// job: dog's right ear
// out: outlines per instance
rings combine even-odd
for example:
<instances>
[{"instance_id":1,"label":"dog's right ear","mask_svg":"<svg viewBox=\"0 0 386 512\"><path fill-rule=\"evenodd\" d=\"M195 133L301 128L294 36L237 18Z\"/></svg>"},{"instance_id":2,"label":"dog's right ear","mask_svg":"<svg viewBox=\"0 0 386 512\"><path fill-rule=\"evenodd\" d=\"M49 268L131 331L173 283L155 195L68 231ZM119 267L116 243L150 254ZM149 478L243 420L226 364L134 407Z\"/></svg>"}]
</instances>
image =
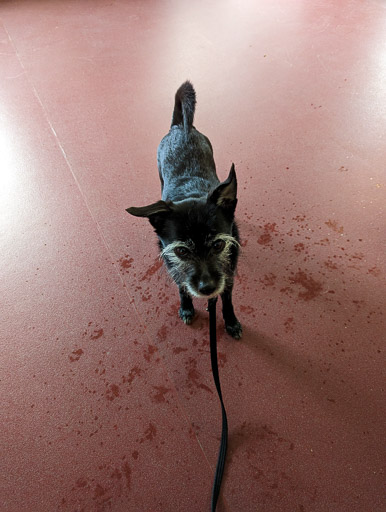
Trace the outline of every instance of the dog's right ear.
<instances>
[{"instance_id":1,"label":"dog's right ear","mask_svg":"<svg viewBox=\"0 0 386 512\"><path fill-rule=\"evenodd\" d=\"M160 200L155 203L146 206L140 207L131 207L126 209L129 214L139 217L147 217L152 225L156 230L160 225L173 210L173 203L170 201L164 201Z\"/></svg>"},{"instance_id":2,"label":"dog's right ear","mask_svg":"<svg viewBox=\"0 0 386 512\"><path fill-rule=\"evenodd\" d=\"M130 207L125 210L130 214L139 217L149 217L153 215L172 211L171 205L173 204L169 201L167 202L160 200L155 203L151 204L147 206L139 207Z\"/></svg>"}]
</instances>

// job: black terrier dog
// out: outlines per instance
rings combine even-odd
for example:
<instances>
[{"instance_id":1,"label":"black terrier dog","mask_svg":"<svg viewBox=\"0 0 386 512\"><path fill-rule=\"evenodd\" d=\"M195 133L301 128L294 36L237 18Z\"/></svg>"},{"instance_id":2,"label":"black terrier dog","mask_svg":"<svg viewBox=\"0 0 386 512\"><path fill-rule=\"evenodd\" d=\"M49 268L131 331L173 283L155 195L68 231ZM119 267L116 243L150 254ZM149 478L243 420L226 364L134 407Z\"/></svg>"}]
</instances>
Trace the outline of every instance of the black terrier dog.
<instances>
[{"instance_id":1,"label":"black terrier dog","mask_svg":"<svg viewBox=\"0 0 386 512\"><path fill-rule=\"evenodd\" d=\"M194 128L193 123L196 100L195 90L190 82L186 80L176 92L171 128L168 134L161 140L157 154L158 166L163 199L147 206L127 208L127 212L135 216L147 217L158 235L160 252L170 274L178 286L181 300L179 315L186 324L191 324L195 313L191 296L209 299L221 294L223 316L227 332L236 339L241 339L242 328L234 313L232 302L233 281L239 252L239 234L234 218L237 188L236 174L233 163L227 179L221 183L217 177L212 146L208 138Z\"/></svg>"}]
</instances>

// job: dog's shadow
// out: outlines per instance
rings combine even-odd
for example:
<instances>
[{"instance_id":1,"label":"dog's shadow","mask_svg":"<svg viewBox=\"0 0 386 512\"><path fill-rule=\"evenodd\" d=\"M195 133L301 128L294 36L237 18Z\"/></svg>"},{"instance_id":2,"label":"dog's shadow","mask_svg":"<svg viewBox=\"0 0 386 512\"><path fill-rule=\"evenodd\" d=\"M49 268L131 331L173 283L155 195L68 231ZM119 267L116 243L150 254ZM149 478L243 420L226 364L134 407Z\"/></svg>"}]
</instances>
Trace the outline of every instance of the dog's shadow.
<instances>
[{"instance_id":1,"label":"dog's shadow","mask_svg":"<svg viewBox=\"0 0 386 512\"><path fill-rule=\"evenodd\" d=\"M364 383L359 390L357 381L352 381L348 375L342 373L341 369L334 370L331 364L322 368L318 362L310 359L292 349L282 341L270 338L262 333L248 327L244 321L244 334L242 339L238 342L257 353L279 371L285 373L287 379L291 379L300 392L305 389L308 394L324 408L337 417L352 418L346 425L346 429L350 430L350 424L358 431L358 425L363 424L364 430L369 420L369 411L362 407L358 407L358 395L362 403L371 403L373 397L368 392ZM229 449L231 455L236 453L242 446L253 439L267 437L267 428L262 417L261 424L257 421L253 426L253 418L247 429L240 425L230 432ZM342 382L346 383L344 397L342 397ZM253 392L256 397L256 391Z\"/></svg>"}]
</instances>

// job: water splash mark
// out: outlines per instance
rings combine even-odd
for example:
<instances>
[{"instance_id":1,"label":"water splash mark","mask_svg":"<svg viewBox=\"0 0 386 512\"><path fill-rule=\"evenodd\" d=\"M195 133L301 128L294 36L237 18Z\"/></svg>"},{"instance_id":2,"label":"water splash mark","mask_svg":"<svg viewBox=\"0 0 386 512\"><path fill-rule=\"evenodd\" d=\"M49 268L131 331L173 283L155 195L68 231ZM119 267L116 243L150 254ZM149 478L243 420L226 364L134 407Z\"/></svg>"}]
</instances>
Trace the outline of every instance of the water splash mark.
<instances>
[{"instance_id":1,"label":"water splash mark","mask_svg":"<svg viewBox=\"0 0 386 512\"><path fill-rule=\"evenodd\" d=\"M325 224L326 225L334 231L338 233L338 234L342 234L344 233L344 229L343 226L338 226L338 225L337 221L329 219Z\"/></svg>"},{"instance_id":2,"label":"water splash mark","mask_svg":"<svg viewBox=\"0 0 386 512\"><path fill-rule=\"evenodd\" d=\"M112 401L116 398L120 396L120 390L119 386L115 384L111 384L109 388L106 392L105 394L107 400Z\"/></svg>"},{"instance_id":3,"label":"water splash mark","mask_svg":"<svg viewBox=\"0 0 386 512\"><path fill-rule=\"evenodd\" d=\"M137 441L141 444L145 442L146 440L149 441L153 441L156 436L157 432L155 425L154 425L150 422L148 427L145 431L144 433L144 437L138 440Z\"/></svg>"},{"instance_id":4,"label":"water splash mark","mask_svg":"<svg viewBox=\"0 0 386 512\"><path fill-rule=\"evenodd\" d=\"M332 261L332 260L329 256L328 260L324 261L323 265L327 268L331 270L335 270L339 268L338 267L336 263Z\"/></svg>"},{"instance_id":5,"label":"water splash mark","mask_svg":"<svg viewBox=\"0 0 386 512\"><path fill-rule=\"evenodd\" d=\"M80 477L75 483L76 487L81 488L82 488L86 487L88 483L86 478L82 477Z\"/></svg>"},{"instance_id":6,"label":"water splash mark","mask_svg":"<svg viewBox=\"0 0 386 512\"><path fill-rule=\"evenodd\" d=\"M103 336L104 332L103 328L99 328L101 329L95 329L91 335L90 334L90 339L94 340L98 339Z\"/></svg>"},{"instance_id":7,"label":"water splash mark","mask_svg":"<svg viewBox=\"0 0 386 512\"><path fill-rule=\"evenodd\" d=\"M132 266L132 262L133 264L134 260L133 258L129 258L129 255L126 255L118 260L122 271L128 273L128 271Z\"/></svg>"},{"instance_id":8,"label":"water splash mark","mask_svg":"<svg viewBox=\"0 0 386 512\"><path fill-rule=\"evenodd\" d=\"M177 347L173 348L173 353L177 355L183 352L185 352L189 349L182 347Z\"/></svg>"},{"instance_id":9,"label":"water splash mark","mask_svg":"<svg viewBox=\"0 0 386 512\"><path fill-rule=\"evenodd\" d=\"M306 301L312 300L321 294L323 288L321 283L315 280L310 276L309 276L303 271L299 270L294 276L289 278L291 284L301 285L304 289L304 291L299 292L298 297Z\"/></svg>"},{"instance_id":10,"label":"water splash mark","mask_svg":"<svg viewBox=\"0 0 386 512\"><path fill-rule=\"evenodd\" d=\"M330 240L327 238L323 238L325 239L321 239L319 242L315 242L314 245L325 246L323 247L328 246L330 245Z\"/></svg>"},{"instance_id":11,"label":"water splash mark","mask_svg":"<svg viewBox=\"0 0 386 512\"><path fill-rule=\"evenodd\" d=\"M136 366L132 368L129 373L128 376L122 376L122 384L127 384L131 385L135 378L141 375L144 372L137 366Z\"/></svg>"},{"instance_id":12,"label":"water splash mark","mask_svg":"<svg viewBox=\"0 0 386 512\"><path fill-rule=\"evenodd\" d=\"M264 225L264 232L259 238L257 241L260 245L268 245L271 243L273 234L277 234L276 223L268 223Z\"/></svg>"},{"instance_id":13,"label":"water splash mark","mask_svg":"<svg viewBox=\"0 0 386 512\"><path fill-rule=\"evenodd\" d=\"M166 339L168 334L168 330L166 325L162 325L160 329L159 329L157 333L157 337L161 342L166 341Z\"/></svg>"},{"instance_id":14,"label":"water splash mark","mask_svg":"<svg viewBox=\"0 0 386 512\"><path fill-rule=\"evenodd\" d=\"M161 259L157 259L154 264L150 266L140 280L141 281L148 280L161 268L163 263Z\"/></svg>"},{"instance_id":15,"label":"water splash mark","mask_svg":"<svg viewBox=\"0 0 386 512\"><path fill-rule=\"evenodd\" d=\"M101 485L98 483L94 489L94 493L93 500L97 502L96 505L98 510L104 510L106 506L111 505L112 496L111 491L111 489L107 488L105 488Z\"/></svg>"},{"instance_id":16,"label":"water splash mark","mask_svg":"<svg viewBox=\"0 0 386 512\"><path fill-rule=\"evenodd\" d=\"M374 276L375 277L380 277L380 276L382 273L380 269L376 266L373 267L368 269L368 274L370 274Z\"/></svg>"},{"instance_id":17,"label":"water splash mark","mask_svg":"<svg viewBox=\"0 0 386 512\"><path fill-rule=\"evenodd\" d=\"M294 319L293 317L288 317L284 323L285 331L287 333L294 332L295 329L294 328L295 324Z\"/></svg>"},{"instance_id":18,"label":"water splash mark","mask_svg":"<svg viewBox=\"0 0 386 512\"><path fill-rule=\"evenodd\" d=\"M150 362L152 355L157 352L157 350L156 346L152 345L149 344L147 348L144 352L144 357L147 362Z\"/></svg>"},{"instance_id":19,"label":"water splash mark","mask_svg":"<svg viewBox=\"0 0 386 512\"><path fill-rule=\"evenodd\" d=\"M302 243L298 243L294 245L294 251L300 253L304 251L305 249L305 245Z\"/></svg>"},{"instance_id":20,"label":"water splash mark","mask_svg":"<svg viewBox=\"0 0 386 512\"><path fill-rule=\"evenodd\" d=\"M127 488L130 489L131 485L131 475L132 471L128 463L126 461L123 467L123 472L125 476L126 484Z\"/></svg>"},{"instance_id":21,"label":"water splash mark","mask_svg":"<svg viewBox=\"0 0 386 512\"><path fill-rule=\"evenodd\" d=\"M70 355L69 358L71 362L74 362L79 360L80 358L84 353L85 352L81 349L77 349L79 350L72 351L73 356Z\"/></svg>"},{"instance_id":22,"label":"water splash mark","mask_svg":"<svg viewBox=\"0 0 386 512\"><path fill-rule=\"evenodd\" d=\"M224 367L227 362L227 357L225 353L218 352L218 364L220 368L224 368Z\"/></svg>"},{"instance_id":23,"label":"water splash mark","mask_svg":"<svg viewBox=\"0 0 386 512\"><path fill-rule=\"evenodd\" d=\"M166 393L170 392L172 390L169 388L164 387L166 386L153 386L153 387L157 392L156 394L152 396L152 401L156 403L161 403L166 402L166 398L165 397Z\"/></svg>"},{"instance_id":24,"label":"water splash mark","mask_svg":"<svg viewBox=\"0 0 386 512\"><path fill-rule=\"evenodd\" d=\"M115 479L120 480L122 479L122 475L121 470L120 472L118 468L115 468L115 469L110 476L111 479Z\"/></svg>"},{"instance_id":25,"label":"water splash mark","mask_svg":"<svg viewBox=\"0 0 386 512\"><path fill-rule=\"evenodd\" d=\"M267 274L265 274L264 277L259 279L260 283L261 283L265 286L274 286L276 282L277 277L275 274L271 273Z\"/></svg>"},{"instance_id":26,"label":"water splash mark","mask_svg":"<svg viewBox=\"0 0 386 512\"><path fill-rule=\"evenodd\" d=\"M193 385L199 389L202 389L212 394L213 394L213 392L209 387L204 384L200 382L201 375L199 371L197 369L197 361L194 359L190 357L186 364L187 366L188 385L191 389Z\"/></svg>"},{"instance_id":27,"label":"water splash mark","mask_svg":"<svg viewBox=\"0 0 386 512\"><path fill-rule=\"evenodd\" d=\"M255 308L251 307L253 306L245 305L240 305L240 311L249 315L254 313L255 312Z\"/></svg>"}]
</instances>

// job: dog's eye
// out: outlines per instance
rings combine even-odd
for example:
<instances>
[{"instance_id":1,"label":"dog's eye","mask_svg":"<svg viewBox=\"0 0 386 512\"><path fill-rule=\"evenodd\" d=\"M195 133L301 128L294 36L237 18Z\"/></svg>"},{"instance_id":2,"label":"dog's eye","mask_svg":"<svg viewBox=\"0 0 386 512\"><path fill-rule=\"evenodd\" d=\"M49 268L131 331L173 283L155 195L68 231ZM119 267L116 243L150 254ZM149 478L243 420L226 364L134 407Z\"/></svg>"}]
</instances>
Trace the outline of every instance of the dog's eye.
<instances>
[{"instance_id":1,"label":"dog's eye","mask_svg":"<svg viewBox=\"0 0 386 512\"><path fill-rule=\"evenodd\" d=\"M175 254L176 254L178 257L183 258L187 256L189 252L189 251L186 247L180 246L179 246L174 249Z\"/></svg>"},{"instance_id":2,"label":"dog's eye","mask_svg":"<svg viewBox=\"0 0 386 512\"><path fill-rule=\"evenodd\" d=\"M222 240L217 240L212 246L215 252L219 253L223 250L225 246L225 242Z\"/></svg>"}]
</instances>

